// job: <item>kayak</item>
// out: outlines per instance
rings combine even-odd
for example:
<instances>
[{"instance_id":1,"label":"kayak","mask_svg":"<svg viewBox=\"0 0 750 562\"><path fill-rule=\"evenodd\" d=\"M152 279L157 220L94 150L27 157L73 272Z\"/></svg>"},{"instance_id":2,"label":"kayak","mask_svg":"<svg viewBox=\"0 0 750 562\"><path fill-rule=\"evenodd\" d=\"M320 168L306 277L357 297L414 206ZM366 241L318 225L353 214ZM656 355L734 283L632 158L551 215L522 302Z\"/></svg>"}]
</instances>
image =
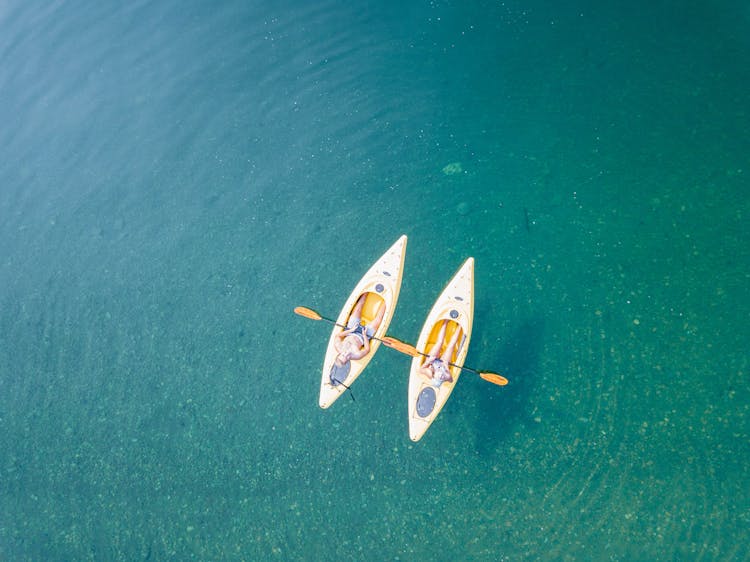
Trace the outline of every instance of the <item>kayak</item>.
<instances>
[{"instance_id":1,"label":"kayak","mask_svg":"<svg viewBox=\"0 0 750 562\"><path fill-rule=\"evenodd\" d=\"M379 339L385 335L393 315L400 291L407 239L407 235L402 235L372 266L357 284L342 308L330 337L324 361L320 388L319 405L324 409L330 407L360 375L375 354L380 344ZM370 343L370 352L359 360L351 359L344 368L336 367L334 362L338 353L335 344L338 335L348 323L350 317L362 294L366 296L361 315L361 324L367 326L376 316L379 307L384 303L385 313Z\"/></svg>"},{"instance_id":2,"label":"kayak","mask_svg":"<svg viewBox=\"0 0 750 562\"><path fill-rule=\"evenodd\" d=\"M416 349L425 355L431 352L437 341L442 326L447 320L444 342L441 348L441 354L453 337L456 330L460 330L450 362L458 366L448 366L453 381L440 381L419 372L426 358L423 354L412 359L409 383L408 400L409 434L412 441L419 441L442 409L458 381L468 350L473 320L473 275L474 259L469 257L447 285L434 304L424 323L417 342Z\"/></svg>"}]
</instances>

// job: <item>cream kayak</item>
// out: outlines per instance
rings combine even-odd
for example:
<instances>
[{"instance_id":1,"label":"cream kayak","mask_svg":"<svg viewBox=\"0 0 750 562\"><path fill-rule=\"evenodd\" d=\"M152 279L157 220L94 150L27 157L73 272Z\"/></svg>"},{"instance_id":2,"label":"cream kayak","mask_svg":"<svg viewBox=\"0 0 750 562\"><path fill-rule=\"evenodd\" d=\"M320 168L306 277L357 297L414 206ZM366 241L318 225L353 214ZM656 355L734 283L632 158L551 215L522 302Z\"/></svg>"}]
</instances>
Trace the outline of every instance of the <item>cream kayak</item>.
<instances>
[{"instance_id":1,"label":"cream kayak","mask_svg":"<svg viewBox=\"0 0 750 562\"><path fill-rule=\"evenodd\" d=\"M393 316L400 290L407 239L407 235L402 235L384 255L378 259L357 284L342 308L330 337L324 361L320 390L319 402L320 408L328 408L352 384L365 368L376 352ZM370 352L360 359L350 361L345 369L334 369L334 361L338 353L335 346L337 336L347 324L350 316L361 295L366 296L360 322L366 326L373 320L381 303L385 302L385 312L381 322L370 342Z\"/></svg>"},{"instance_id":2,"label":"cream kayak","mask_svg":"<svg viewBox=\"0 0 750 562\"><path fill-rule=\"evenodd\" d=\"M460 367L450 366L449 369L453 380L440 382L419 372L427 357L421 355L412 360L409 383L408 401L409 430L411 441L419 441L442 409L458 381L467 353L472 330L473 314L473 258L468 258L447 285L434 304L424 323L415 348L426 355L430 352L437 341L442 324L447 320L445 337L441 352L444 350L456 330L460 331L451 362Z\"/></svg>"}]
</instances>

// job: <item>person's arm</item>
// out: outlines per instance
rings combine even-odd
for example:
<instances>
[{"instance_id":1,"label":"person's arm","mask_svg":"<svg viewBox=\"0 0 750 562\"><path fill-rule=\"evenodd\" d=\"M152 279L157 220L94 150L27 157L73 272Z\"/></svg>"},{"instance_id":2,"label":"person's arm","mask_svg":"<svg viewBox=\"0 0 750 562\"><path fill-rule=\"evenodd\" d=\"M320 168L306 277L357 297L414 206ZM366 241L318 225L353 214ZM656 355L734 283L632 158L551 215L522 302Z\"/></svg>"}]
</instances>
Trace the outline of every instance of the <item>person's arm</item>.
<instances>
[{"instance_id":1,"label":"person's arm","mask_svg":"<svg viewBox=\"0 0 750 562\"><path fill-rule=\"evenodd\" d=\"M430 368L431 363L432 364L436 357L434 356L428 356L428 357L418 370L419 373L431 379L433 374Z\"/></svg>"},{"instance_id":2,"label":"person's arm","mask_svg":"<svg viewBox=\"0 0 750 562\"><path fill-rule=\"evenodd\" d=\"M351 359L356 360L360 359L367 355L367 351L363 350L361 350L351 354Z\"/></svg>"},{"instance_id":3,"label":"person's arm","mask_svg":"<svg viewBox=\"0 0 750 562\"><path fill-rule=\"evenodd\" d=\"M363 356L369 353L370 349L370 339L367 335L366 332L363 336L364 343L363 344Z\"/></svg>"},{"instance_id":4,"label":"person's arm","mask_svg":"<svg viewBox=\"0 0 750 562\"><path fill-rule=\"evenodd\" d=\"M368 354L370 350L370 345L369 338L365 337L364 342L362 349L358 350L358 351L353 353L351 357L353 359L360 359Z\"/></svg>"},{"instance_id":5,"label":"person's arm","mask_svg":"<svg viewBox=\"0 0 750 562\"><path fill-rule=\"evenodd\" d=\"M352 328L347 328L336 334L337 338L341 339L342 340L348 336L352 334L356 327Z\"/></svg>"}]
</instances>

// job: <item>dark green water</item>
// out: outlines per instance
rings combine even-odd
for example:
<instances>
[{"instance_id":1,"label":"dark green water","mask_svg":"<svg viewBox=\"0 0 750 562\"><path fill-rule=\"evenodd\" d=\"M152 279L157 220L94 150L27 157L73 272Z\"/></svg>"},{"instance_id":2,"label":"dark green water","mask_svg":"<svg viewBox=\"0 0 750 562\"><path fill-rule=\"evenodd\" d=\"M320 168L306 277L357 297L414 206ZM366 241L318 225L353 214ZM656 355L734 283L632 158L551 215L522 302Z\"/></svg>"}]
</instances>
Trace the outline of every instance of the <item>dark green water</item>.
<instances>
[{"instance_id":1,"label":"dark green water","mask_svg":"<svg viewBox=\"0 0 750 562\"><path fill-rule=\"evenodd\" d=\"M750 10L744 2L254 2L31 3L14 0L0 4L0 559L11 560L743 560L750 559L750 388L748 383L750 108ZM504 373L512 383L500 389L467 372L435 424L417 445L408 440L406 412L408 358L383 348L354 387L356 402L344 397L324 412L316 404L328 326L292 315L297 304L334 317L363 271L402 233L410 235L401 300L389 333L413 342L436 295L467 255L476 257L476 315L467 365Z\"/></svg>"}]
</instances>

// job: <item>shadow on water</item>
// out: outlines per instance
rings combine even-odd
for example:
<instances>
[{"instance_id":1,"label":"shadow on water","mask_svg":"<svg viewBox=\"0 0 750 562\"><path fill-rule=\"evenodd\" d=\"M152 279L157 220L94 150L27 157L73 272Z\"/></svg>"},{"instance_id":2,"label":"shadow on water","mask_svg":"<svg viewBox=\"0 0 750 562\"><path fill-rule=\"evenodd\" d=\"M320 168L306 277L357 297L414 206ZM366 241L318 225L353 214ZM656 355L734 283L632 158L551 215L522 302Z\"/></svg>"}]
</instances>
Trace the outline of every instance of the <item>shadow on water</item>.
<instances>
[{"instance_id":1,"label":"shadow on water","mask_svg":"<svg viewBox=\"0 0 750 562\"><path fill-rule=\"evenodd\" d=\"M477 429L475 433L475 445L477 453L484 457L492 455L523 418L534 386L538 379L538 365L544 329L544 319L540 317L526 319L520 323L515 331L489 358L489 365L496 366L495 370L508 378L510 382L507 386L489 388L474 384L471 397L477 416Z\"/></svg>"}]
</instances>

